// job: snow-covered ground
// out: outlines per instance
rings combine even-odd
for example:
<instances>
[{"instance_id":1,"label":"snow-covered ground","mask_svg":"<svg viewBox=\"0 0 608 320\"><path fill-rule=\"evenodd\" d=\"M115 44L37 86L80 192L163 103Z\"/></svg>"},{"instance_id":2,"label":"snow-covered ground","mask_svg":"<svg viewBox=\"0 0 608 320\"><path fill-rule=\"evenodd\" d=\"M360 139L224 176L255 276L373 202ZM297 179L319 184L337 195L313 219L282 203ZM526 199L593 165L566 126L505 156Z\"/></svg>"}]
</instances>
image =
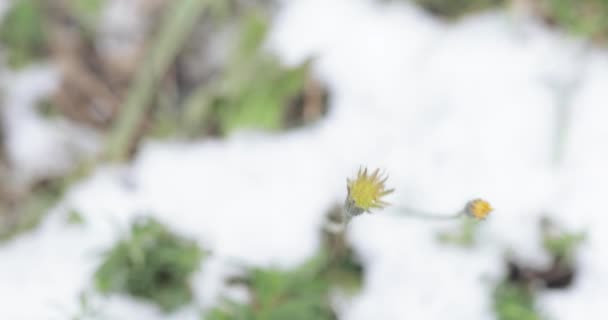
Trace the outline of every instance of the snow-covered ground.
<instances>
[{"instance_id":1,"label":"snow-covered ground","mask_svg":"<svg viewBox=\"0 0 608 320\"><path fill-rule=\"evenodd\" d=\"M91 275L100 260L99 253L117 240L135 214L152 214L182 233L195 238L216 254L194 279L198 301L209 306L216 297L229 260L262 265L293 266L313 253L318 243L318 229L326 210L345 197L345 180L362 165L384 168L390 175L388 184L398 190L389 199L392 203L451 213L476 196L488 199L496 209L481 229L479 247L469 251L437 244L435 234L455 223L417 221L398 216L392 208L354 220L348 234L367 268L363 292L340 308L343 320L396 319L493 319L491 301L492 282L503 275L503 252L511 247L518 256L541 264L548 261L538 240L537 220L547 212L573 230L586 229L590 234L579 255L580 276L569 290L541 294L538 305L554 319L605 319L608 290L608 252L602 245L608 243L608 220L603 211L608 184L607 111L608 52L586 46L528 19L501 11L479 15L448 25L404 4L387 5L363 0L306 0L286 2L278 15L268 46L290 64L315 56L315 72L332 90L330 115L313 126L280 134L241 132L226 140L191 143L148 141L133 163L120 167L103 167L73 189L38 229L0 247L0 319L64 319L76 310L78 293L91 286ZM111 319L198 319L194 307L165 318L153 307L122 297L99 301ZM42 149L57 152L45 136L36 136L27 153L11 155L15 159L34 154L40 162ZM85 226L66 225L66 211L73 208L85 215ZM559 108L569 108L569 124L564 131L558 124ZM24 108L11 101L24 101L13 97L4 108ZM22 131L10 133L17 142ZM62 159L51 154L46 161Z\"/></svg>"}]
</instances>

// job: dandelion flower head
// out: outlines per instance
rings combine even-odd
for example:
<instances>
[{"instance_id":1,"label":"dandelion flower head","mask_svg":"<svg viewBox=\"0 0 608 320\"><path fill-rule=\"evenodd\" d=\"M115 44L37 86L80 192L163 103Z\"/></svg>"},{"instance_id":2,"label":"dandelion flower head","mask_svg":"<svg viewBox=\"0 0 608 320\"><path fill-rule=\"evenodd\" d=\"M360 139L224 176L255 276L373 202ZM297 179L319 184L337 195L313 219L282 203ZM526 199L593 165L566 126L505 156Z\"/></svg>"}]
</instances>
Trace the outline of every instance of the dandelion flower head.
<instances>
[{"instance_id":1,"label":"dandelion flower head","mask_svg":"<svg viewBox=\"0 0 608 320\"><path fill-rule=\"evenodd\" d=\"M468 202L465 208L465 213L470 216L480 220L484 219L494 210L490 204L490 203L482 199L475 199Z\"/></svg>"},{"instance_id":2,"label":"dandelion flower head","mask_svg":"<svg viewBox=\"0 0 608 320\"><path fill-rule=\"evenodd\" d=\"M381 174L379 169L374 170L370 175L366 167L365 169L359 169L356 178L353 180L347 179L347 189L348 193L346 203L348 207L352 207L354 215L364 212L370 212L371 209L381 209L387 206L389 204L381 199L395 190L393 189L386 189L385 184L388 177Z\"/></svg>"}]
</instances>

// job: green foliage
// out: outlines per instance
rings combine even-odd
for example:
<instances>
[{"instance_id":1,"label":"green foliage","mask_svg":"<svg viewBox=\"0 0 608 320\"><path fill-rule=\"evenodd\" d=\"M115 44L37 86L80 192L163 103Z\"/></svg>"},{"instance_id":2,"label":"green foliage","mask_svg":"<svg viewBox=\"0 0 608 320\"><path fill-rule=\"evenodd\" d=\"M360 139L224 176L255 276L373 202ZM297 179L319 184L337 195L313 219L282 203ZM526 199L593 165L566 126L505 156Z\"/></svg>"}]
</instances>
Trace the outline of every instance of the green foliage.
<instances>
[{"instance_id":1,"label":"green foliage","mask_svg":"<svg viewBox=\"0 0 608 320\"><path fill-rule=\"evenodd\" d=\"M53 118L57 118L61 116L61 113L57 108L49 99L45 99L36 104L37 113L46 118L52 119Z\"/></svg>"},{"instance_id":2,"label":"green foliage","mask_svg":"<svg viewBox=\"0 0 608 320\"><path fill-rule=\"evenodd\" d=\"M280 129L282 125L284 107L295 94L302 88L305 71L304 67L288 70L280 70L274 62L268 61L261 61L255 67L251 74L257 73L257 76L243 78L251 81L241 83L242 87L236 88L234 92L216 98L214 102L214 108L218 113L222 132L225 133L244 128L267 129L273 130Z\"/></svg>"},{"instance_id":3,"label":"green foliage","mask_svg":"<svg viewBox=\"0 0 608 320\"><path fill-rule=\"evenodd\" d=\"M553 22L569 31L582 36L605 42L608 38L608 0L540 0L544 14Z\"/></svg>"},{"instance_id":4,"label":"green foliage","mask_svg":"<svg viewBox=\"0 0 608 320\"><path fill-rule=\"evenodd\" d=\"M179 135L186 136L199 136L203 134L213 134L226 135L242 129L264 130L273 131L283 129L289 126L290 113L304 90L308 75L309 63L294 67L283 66L276 57L263 49L263 44L267 37L269 16L265 13L267 8L259 4L249 4L239 10L234 10L226 1L213 1L209 3L208 19L218 26L218 30L232 30L233 25L226 21L236 22L236 37L229 46L228 59L219 72L209 80L205 80L186 90L177 95L171 92L173 88L166 89L157 95L158 99L149 133L155 136L164 137ZM176 100L180 102L180 108L175 108Z\"/></svg>"},{"instance_id":5,"label":"green foliage","mask_svg":"<svg viewBox=\"0 0 608 320\"><path fill-rule=\"evenodd\" d=\"M252 12L243 19L241 30L240 40L234 53L234 59L238 61L244 61L244 59L258 54L261 46L266 37L268 30L268 26L267 17L260 13Z\"/></svg>"},{"instance_id":6,"label":"green foliage","mask_svg":"<svg viewBox=\"0 0 608 320\"><path fill-rule=\"evenodd\" d=\"M131 82L130 87L119 109L120 110L107 137L104 154L104 158L111 161L121 161L127 159L132 151L133 143L138 141L138 134L140 126L144 121L153 103L163 79L170 69L179 53L183 48L189 36L204 12L212 2L197 0L183 0L181 1L170 1L171 5L167 9L160 26L142 63Z\"/></svg>"},{"instance_id":7,"label":"green foliage","mask_svg":"<svg viewBox=\"0 0 608 320\"><path fill-rule=\"evenodd\" d=\"M560 232L556 234L548 233L543 234L543 246L552 256L564 258L567 263L571 263L573 261L576 250L582 243L586 238L586 232Z\"/></svg>"},{"instance_id":8,"label":"green foliage","mask_svg":"<svg viewBox=\"0 0 608 320\"><path fill-rule=\"evenodd\" d=\"M42 56L46 48L46 37L43 24L44 18L44 14L41 1L37 0L18 0L13 3L6 16L4 17L0 26L0 40L8 50L8 63L12 66L17 68L22 67L31 61Z\"/></svg>"},{"instance_id":9,"label":"green foliage","mask_svg":"<svg viewBox=\"0 0 608 320\"><path fill-rule=\"evenodd\" d=\"M447 18L458 18L467 14L479 11L502 6L506 3L506 0L412 0L416 3L428 11L436 15Z\"/></svg>"},{"instance_id":10,"label":"green foliage","mask_svg":"<svg viewBox=\"0 0 608 320\"><path fill-rule=\"evenodd\" d=\"M70 0L69 3L71 7L77 14L77 16L89 19L94 20L98 18L103 8L104 2L103 0Z\"/></svg>"},{"instance_id":11,"label":"green foliage","mask_svg":"<svg viewBox=\"0 0 608 320\"><path fill-rule=\"evenodd\" d=\"M151 218L143 218L135 221L132 226L129 238L121 240L108 252L104 262L96 271L95 277L98 290L103 293L125 293L154 302L166 312L172 311L192 301L192 294L189 282L190 277L199 267L203 253L195 242L181 237L172 233L162 224Z\"/></svg>"},{"instance_id":12,"label":"green foliage","mask_svg":"<svg viewBox=\"0 0 608 320\"><path fill-rule=\"evenodd\" d=\"M440 233L437 238L440 242L446 244L450 244L462 247L469 248L474 246L476 240L476 236L478 228L480 221L468 217L464 217L461 219L461 223L457 230L452 231L448 231Z\"/></svg>"},{"instance_id":13,"label":"green foliage","mask_svg":"<svg viewBox=\"0 0 608 320\"><path fill-rule=\"evenodd\" d=\"M226 71L225 77L219 93L212 102L212 109L216 111L222 133L228 133L234 130L246 128L275 130L281 128L285 106L304 85L307 67L287 68L282 67L276 59L261 50L261 45L266 36L267 30L267 22L260 16L253 14L244 20L243 32L240 42L234 55L233 62Z\"/></svg>"},{"instance_id":14,"label":"green foliage","mask_svg":"<svg viewBox=\"0 0 608 320\"><path fill-rule=\"evenodd\" d=\"M534 297L532 293L529 289L522 285L511 283L506 281L498 284L494 291L494 309L498 320L539 320L543 319L536 309L534 301Z\"/></svg>"},{"instance_id":15,"label":"green foliage","mask_svg":"<svg viewBox=\"0 0 608 320\"><path fill-rule=\"evenodd\" d=\"M85 221L84 217L77 211L73 209L68 211L66 218L66 222L71 225L82 225L86 222Z\"/></svg>"},{"instance_id":16,"label":"green foliage","mask_svg":"<svg viewBox=\"0 0 608 320\"><path fill-rule=\"evenodd\" d=\"M9 65L16 68L20 68L37 59L44 57L48 50L47 33L47 19L49 19L49 13L46 6L45 1L35 0L15 0L6 15L2 20L0 27L0 40L8 50L8 61ZM103 7L104 1L100 0L68 0L66 3L72 17L82 27L81 31L86 35L92 38L97 21Z\"/></svg>"},{"instance_id":17,"label":"green foliage","mask_svg":"<svg viewBox=\"0 0 608 320\"><path fill-rule=\"evenodd\" d=\"M250 270L246 281L248 285L252 299L252 304L239 304L233 301L228 301L224 306L213 309L205 319L212 320L226 320L230 319L249 320L281 320L285 319L300 320L322 320L337 319L329 302L329 296L330 283L322 277L324 265L323 261L319 259L314 259L293 270L267 269L254 269Z\"/></svg>"},{"instance_id":18,"label":"green foliage","mask_svg":"<svg viewBox=\"0 0 608 320\"><path fill-rule=\"evenodd\" d=\"M303 88L307 74L308 64L304 64L298 67L290 68L282 66L275 57L262 50L262 43L266 38L268 27L267 17L254 10L246 16L240 19L240 34L239 39L219 80L210 86L206 84L194 93L191 99L187 100L184 120L187 131L198 131L202 125L211 125L217 128L222 135L241 129L253 129L276 130L282 128L288 104Z\"/></svg>"},{"instance_id":19,"label":"green foliage","mask_svg":"<svg viewBox=\"0 0 608 320\"><path fill-rule=\"evenodd\" d=\"M249 285L251 295L253 300L251 305L239 304L230 301L222 308L216 308L205 318L209 320L245 319L250 320L308 320L313 319L317 320L336 319L328 299L329 289L329 282L319 277L322 272L323 264L320 260L314 259L294 270L264 269L251 269L247 281Z\"/></svg>"},{"instance_id":20,"label":"green foliage","mask_svg":"<svg viewBox=\"0 0 608 320\"><path fill-rule=\"evenodd\" d=\"M101 12L104 7L105 1L101 0L69 0L68 2L69 8L74 17L79 23L83 30L82 30L85 34L86 37L92 38L98 22Z\"/></svg>"},{"instance_id":21,"label":"green foliage","mask_svg":"<svg viewBox=\"0 0 608 320\"><path fill-rule=\"evenodd\" d=\"M551 22L575 34L601 42L605 43L608 38L608 0L531 0L532 4L540 9L539 12ZM492 8L503 6L509 2L506 0L411 0L433 14L450 19L458 18L464 15Z\"/></svg>"},{"instance_id":22,"label":"green foliage","mask_svg":"<svg viewBox=\"0 0 608 320\"><path fill-rule=\"evenodd\" d=\"M331 320L337 319L330 300L330 294L335 289L339 289L344 293L351 293L360 288L363 270L361 265L356 261L354 253L345 240L344 233L325 230L322 235L323 244L318 254L296 268L289 270L285 270L274 268L254 268L249 270L244 278L239 281L245 284L250 293L251 303L247 304L235 301L227 300L221 305L211 310L203 319L208 320Z\"/></svg>"}]
</instances>

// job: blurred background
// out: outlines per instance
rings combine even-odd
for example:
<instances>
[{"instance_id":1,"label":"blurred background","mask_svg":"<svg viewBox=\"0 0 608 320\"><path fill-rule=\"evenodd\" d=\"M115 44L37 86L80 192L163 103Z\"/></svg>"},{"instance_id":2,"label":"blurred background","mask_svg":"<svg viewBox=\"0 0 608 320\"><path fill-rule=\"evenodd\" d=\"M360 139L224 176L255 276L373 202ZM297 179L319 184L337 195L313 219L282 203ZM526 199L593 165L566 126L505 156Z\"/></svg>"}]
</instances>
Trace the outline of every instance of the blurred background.
<instances>
[{"instance_id":1,"label":"blurred background","mask_svg":"<svg viewBox=\"0 0 608 320\"><path fill-rule=\"evenodd\" d=\"M0 319L131 319L283 320L456 319L469 320L606 319L608 290L608 224L605 201L608 190L608 109L608 0L0 0ZM353 218L347 229L342 228L347 179L354 179L359 168L379 169L388 175L389 207ZM422 219L411 212L450 216L478 197L489 201L495 209L487 219Z\"/></svg>"}]
</instances>

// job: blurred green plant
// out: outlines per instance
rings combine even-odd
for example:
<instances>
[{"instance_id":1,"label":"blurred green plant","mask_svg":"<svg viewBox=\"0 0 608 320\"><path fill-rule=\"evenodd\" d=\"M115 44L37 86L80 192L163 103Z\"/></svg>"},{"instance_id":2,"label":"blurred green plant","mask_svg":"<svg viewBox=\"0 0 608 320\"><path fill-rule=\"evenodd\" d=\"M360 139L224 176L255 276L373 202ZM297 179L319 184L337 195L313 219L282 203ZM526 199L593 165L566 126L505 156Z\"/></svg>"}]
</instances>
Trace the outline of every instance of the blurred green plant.
<instances>
[{"instance_id":1,"label":"blurred green plant","mask_svg":"<svg viewBox=\"0 0 608 320\"><path fill-rule=\"evenodd\" d=\"M442 232L437 235L437 240L442 243L447 244L468 248L474 247L476 240L477 232L479 228L480 221L466 217L462 217L460 225L455 230L447 231Z\"/></svg>"},{"instance_id":2,"label":"blurred green plant","mask_svg":"<svg viewBox=\"0 0 608 320\"><path fill-rule=\"evenodd\" d=\"M93 38L98 19L105 2L101 0L66 0L64 9L61 3L48 2L36 0L15 0L11 5L8 12L0 24L0 40L7 49L7 61L10 66L16 68L21 68L35 60L45 57L48 53L49 19L53 19L51 11L58 8L70 11L64 13L71 17L80 27L80 31L89 38Z\"/></svg>"},{"instance_id":3,"label":"blurred green plant","mask_svg":"<svg viewBox=\"0 0 608 320\"><path fill-rule=\"evenodd\" d=\"M497 285L493 294L494 304L493 306L498 320L539 320L543 319L536 309L534 300L534 296L530 289L522 284L509 282L507 279Z\"/></svg>"},{"instance_id":4,"label":"blurred green plant","mask_svg":"<svg viewBox=\"0 0 608 320\"><path fill-rule=\"evenodd\" d=\"M81 213L73 209L72 209L67 212L66 221L68 224L73 225L83 225L85 222L85 220Z\"/></svg>"},{"instance_id":5,"label":"blurred green plant","mask_svg":"<svg viewBox=\"0 0 608 320\"><path fill-rule=\"evenodd\" d=\"M283 67L276 58L262 49L262 45L268 30L268 18L258 12L250 12L240 22L240 37L220 80L211 88L205 86L193 94L191 98L186 100L184 117L185 127L192 131L198 131L201 125L211 119L215 121L220 133L225 134L241 129L257 129L276 130L282 128L284 118L288 104L304 87L308 72L308 62L296 67Z\"/></svg>"},{"instance_id":6,"label":"blurred green plant","mask_svg":"<svg viewBox=\"0 0 608 320\"><path fill-rule=\"evenodd\" d=\"M535 293L541 288L550 289L562 289L570 286L576 277L575 254L576 250L585 239L587 235L583 232L567 232L547 217L540 219L541 239L543 247L551 256L551 264L542 268L526 265L516 261L511 258L507 260L508 270L508 276L496 286L494 293L494 307L499 320L534 320L547 318L534 307Z\"/></svg>"},{"instance_id":7,"label":"blurred green plant","mask_svg":"<svg viewBox=\"0 0 608 320\"><path fill-rule=\"evenodd\" d=\"M539 9L537 13L543 16L549 22L559 26L570 32L605 44L608 39L608 1L604 0L532 0L528 2L534 7ZM438 16L450 19L454 19L472 13L493 8L503 7L513 0L408 0L414 2L429 12Z\"/></svg>"},{"instance_id":8,"label":"blurred green plant","mask_svg":"<svg viewBox=\"0 0 608 320\"><path fill-rule=\"evenodd\" d=\"M127 293L133 296L147 300L156 304L165 312L171 312L193 300L189 281L194 272L198 270L204 253L195 242L177 235L169 231L164 225L152 218L140 218L133 222L129 236L119 241L106 255L105 260L95 273L96 287L101 293Z\"/></svg>"},{"instance_id":9,"label":"blurred green plant","mask_svg":"<svg viewBox=\"0 0 608 320\"><path fill-rule=\"evenodd\" d=\"M360 288L363 271L352 250L346 241L344 233L340 231L336 232L327 227L322 234L322 247L316 255L307 261L291 270L284 270L276 268L250 268L244 277L238 278L235 282L245 285L249 292L250 298L250 303L244 303L228 299L210 311L203 319L210 320L312 320L335 320L337 317L331 303L331 295L337 289L346 294L351 294ZM330 211L329 219L339 221L329 222L338 225L343 225L340 209Z\"/></svg>"},{"instance_id":10,"label":"blurred green plant","mask_svg":"<svg viewBox=\"0 0 608 320\"><path fill-rule=\"evenodd\" d=\"M92 22L96 22L106 2L102 0L69 0L68 4L72 10L76 13L76 16L84 20Z\"/></svg>"},{"instance_id":11,"label":"blurred green plant","mask_svg":"<svg viewBox=\"0 0 608 320\"><path fill-rule=\"evenodd\" d=\"M286 319L295 320L335 320L336 316L329 302L329 282L318 277L323 272L324 263L319 259L314 259L293 270L265 269L253 269L249 271L246 279L252 300L250 304L244 304L233 301L226 301L223 306L214 308L204 319L210 320L226 320L230 319L249 320L282 320Z\"/></svg>"},{"instance_id":12,"label":"blurred green plant","mask_svg":"<svg viewBox=\"0 0 608 320\"><path fill-rule=\"evenodd\" d=\"M543 14L552 22L575 34L605 43L608 38L608 1L604 0L538 0Z\"/></svg>"},{"instance_id":13,"label":"blurred green plant","mask_svg":"<svg viewBox=\"0 0 608 320\"><path fill-rule=\"evenodd\" d=\"M205 10L214 5L217 0L184 0L180 1L173 1L166 12L157 34L153 39L152 44L131 84L126 97L121 106L120 111L107 138L105 152L105 159L112 161L122 161L129 157L138 139L139 129L152 105L160 84L175 60Z\"/></svg>"},{"instance_id":14,"label":"blurred green plant","mask_svg":"<svg viewBox=\"0 0 608 320\"><path fill-rule=\"evenodd\" d=\"M78 23L84 36L89 39L93 39L96 31L99 18L106 2L103 0L70 0L66 2L68 10L73 17Z\"/></svg>"},{"instance_id":15,"label":"blurred green plant","mask_svg":"<svg viewBox=\"0 0 608 320\"><path fill-rule=\"evenodd\" d=\"M546 251L563 264L570 265L574 263L575 255L576 251L585 240L587 236L585 231L573 232L566 231L560 228L547 218L542 218L541 223L542 245Z\"/></svg>"},{"instance_id":16,"label":"blurred green plant","mask_svg":"<svg viewBox=\"0 0 608 320\"><path fill-rule=\"evenodd\" d=\"M431 13L445 18L452 19L458 18L468 14L488 9L501 7L507 3L507 0L411 0L426 10Z\"/></svg>"},{"instance_id":17,"label":"blurred green plant","mask_svg":"<svg viewBox=\"0 0 608 320\"><path fill-rule=\"evenodd\" d=\"M7 58L9 65L15 68L20 68L32 61L43 56L47 50L46 35L44 24L44 12L42 2L38 0L17 0L12 3L9 10L0 25L0 40L7 49Z\"/></svg>"},{"instance_id":18,"label":"blurred green plant","mask_svg":"<svg viewBox=\"0 0 608 320\"><path fill-rule=\"evenodd\" d=\"M61 117L62 114L58 110L56 106L54 105L50 99L45 99L36 104L36 109L38 113L39 114L43 117L50 119Z\"/></svg>"}]
</instances>

